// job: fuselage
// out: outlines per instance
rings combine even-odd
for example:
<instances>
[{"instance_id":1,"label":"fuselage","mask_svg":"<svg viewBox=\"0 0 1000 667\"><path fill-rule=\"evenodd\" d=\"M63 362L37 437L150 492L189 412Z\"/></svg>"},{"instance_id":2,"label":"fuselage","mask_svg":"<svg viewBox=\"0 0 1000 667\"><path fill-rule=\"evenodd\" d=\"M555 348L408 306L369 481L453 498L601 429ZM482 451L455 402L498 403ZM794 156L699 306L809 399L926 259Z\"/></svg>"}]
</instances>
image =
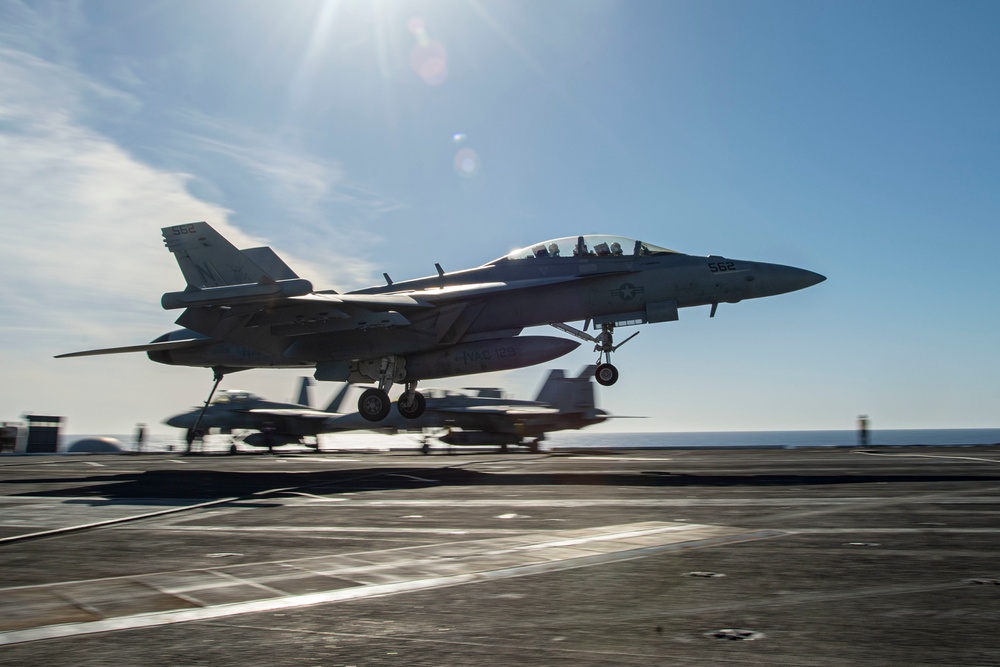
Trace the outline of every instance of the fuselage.
<instances>
[{"instance_id":1,"label":"fuselage","mask_svg":"<svg viewBox=\"0 0 1000 667\"><path fill-rule=\"evenodd\" d=\"M382 358L389 355L407 356L414 367L425 366L424 378L517 367L549 360L570 351L559 346L557 338L528 341L517 338L522 329L533 326L590 320L596 324L644 323L677 320L679 308L734 302L798 290L822 281L824 276L793 267L712 256L700 258L624 238L594 235L559 239L531 246L475 268L356 290L346 295L412 295L415 299L433 295L433 307L406 313L406 323L299 335L281 336L247 327L225 341L207 341L203 347L150 353L152 360L173 364L237 368L314 366L319 363ZM477 355L490 357L490 364L460 369L462 359L474 359ZM516 365L498 366L506 349L519 358ZM457 362L443 355L456 345L466 345ZM171 333L158 340L192 335L184 331Z\"/></svg>"}]
</instances>

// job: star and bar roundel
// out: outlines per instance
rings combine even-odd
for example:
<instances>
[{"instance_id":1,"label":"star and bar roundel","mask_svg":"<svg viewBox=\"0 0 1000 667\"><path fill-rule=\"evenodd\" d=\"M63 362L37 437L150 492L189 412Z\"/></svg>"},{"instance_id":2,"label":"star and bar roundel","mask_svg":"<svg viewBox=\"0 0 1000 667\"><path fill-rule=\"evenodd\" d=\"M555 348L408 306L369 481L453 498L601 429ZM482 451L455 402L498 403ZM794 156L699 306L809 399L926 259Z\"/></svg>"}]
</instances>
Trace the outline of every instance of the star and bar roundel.
<instances>
[{"instance_id":1,"label":"star and bar roundel","mask_svg":"<svg viewBox=\"0 0 1000 667\"><path fill-rule=\"evenodd\" d=\"M620 297L624 301L631 301L639 294L643 293L646 290L641 286L636 286L629 282L625 282L617 289L611 291L611 295Z\"/></svg>"}]
</instances>

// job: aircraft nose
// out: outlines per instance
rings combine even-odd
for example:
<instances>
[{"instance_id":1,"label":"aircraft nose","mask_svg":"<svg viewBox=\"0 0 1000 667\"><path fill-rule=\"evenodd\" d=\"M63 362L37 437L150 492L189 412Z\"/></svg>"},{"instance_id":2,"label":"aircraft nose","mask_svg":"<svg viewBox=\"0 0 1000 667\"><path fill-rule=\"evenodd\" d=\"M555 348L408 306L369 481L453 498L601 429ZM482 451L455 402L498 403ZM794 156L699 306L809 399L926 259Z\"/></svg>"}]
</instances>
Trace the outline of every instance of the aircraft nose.
<instances>
[{"instance_id":1,"label":"aircraft nose","mask_svg":"<svg viewBox=\"0 0 1000 667\"><path fill-rule=\"evenodd\" d=\"M790 266L772 264L758 263L755 267L754 276L756 284L754 288L758 296L771 296L799 290L815 285L825 280L825 276L808 270Z\"/></svg>"},{"instance_id":2,"label":"aircraft nose","mask_svg":"<svg viewBox=\"0 0 1000 667\"><path fill-rule=\"evenodd\" d=\"M194 417L192 413L184 413L175 415L165 420L163 423L170 426L178 428L190 428L194 423Z\"/></svg>"}]
</instances>

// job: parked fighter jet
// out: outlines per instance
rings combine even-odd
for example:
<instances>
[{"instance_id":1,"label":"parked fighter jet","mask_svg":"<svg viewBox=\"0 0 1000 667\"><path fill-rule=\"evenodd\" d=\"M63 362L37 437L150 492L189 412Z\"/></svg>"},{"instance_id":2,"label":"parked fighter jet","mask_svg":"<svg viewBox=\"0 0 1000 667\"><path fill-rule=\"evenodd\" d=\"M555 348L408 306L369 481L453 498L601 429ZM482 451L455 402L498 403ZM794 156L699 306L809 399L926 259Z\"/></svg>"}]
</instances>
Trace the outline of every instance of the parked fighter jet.
<instances>
[{"instance_id":1,"label":"parked fighter jet","mask_svg":"<svg viewBox=\"0 0 1000 667\"><path fill-rule=\"evenodd\" d=\"M448 432L439 438L445 443L455 445L499 445L505 451L508 445L525 445L535 452L547 433L559 430L575 430L603 422L613 416L595 406L593 379L596 365L589 365L576 377L567 377L562 369L551 370L534 400L517 400L506 397L500 388L468 388L476 394L465 394L454 390L426 389L426 411L420 416L412 420L393 413L376 426L357 413L331 417L325 424L326 429L333 431L376 428L391 433L447 428ZM428 454L430 444L425 440L422 450Z\"/></svg>"},{"instance_id":2,"label":"parked fighter jet","mask_svg":"<svg viewBox=\"0 0 1000 667\"><path fill-rule=\"evenodd\" d=\"M248 445L269 448L294 443L308 444L318 448L318 440L307 440L327 431L324 427L326 420L338 411L349 386L347 385L335 396L324 410L312 409L309 395L310 378L302 378L297 402L283 403L268 400L248 391L234 389L222 391L207 405L167 418L165 424L186 430L189 449L192 440L216 429L223 434L241 431L255 431L240 439ZM236 453L235 443L230 452Z\"/></svg>"},{"instance_id":3,"label":"parked fighter jet","mask_svg":"<svg viewBox=\"0 0 1000 667\"><path fill-rule=\"evenodd\" d=\"M711 304L713 317L719 303L775 295L809 287L826 279L818 274L794 267L713 256L696 257L618 236L591 235L561 238L520 249L476 268L448 273L438 264L435 276L395 283L384 273L387 284L342 294L330 290L314 291L310 282L297 276L269 247L239 250L205 222L162 228L162 233L188 284L184 291L164 293L160 304L166 309L185 309L176 323L185 328L165 334L149 344L72 353L62 357L141 351L163 364L212 367L218 384L225 372L260 367L315 367L315 379L359 383L377 382L358 399L358 411L369 421L382 421L390 412L389 388L398 381L406 384L397 406L405 418L419 418L427 405L416 384L428 379L526 367L554 359L579 346L577 342L550 336L519 336L524 327L550 324L594 344L598 355L597 382L613 385L620 374L610 362L612 353L628 340L614 344L615 326L678 320L678 308ZM586 332L590 322L601 331L595 336ZM586 321L582 331L564 323Z\"/></svg>"}]
</instances>

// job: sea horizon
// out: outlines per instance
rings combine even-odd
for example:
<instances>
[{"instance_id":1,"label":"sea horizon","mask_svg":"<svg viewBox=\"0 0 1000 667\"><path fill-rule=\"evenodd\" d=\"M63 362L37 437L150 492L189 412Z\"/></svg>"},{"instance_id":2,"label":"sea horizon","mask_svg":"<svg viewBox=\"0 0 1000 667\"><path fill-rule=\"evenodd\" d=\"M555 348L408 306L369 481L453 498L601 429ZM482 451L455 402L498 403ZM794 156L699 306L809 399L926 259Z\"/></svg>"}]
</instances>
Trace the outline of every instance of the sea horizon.
<instances>
[{"instance_id":1,"label":"sea horizon","mask_svg":"<svg viewBox=\"0 0 1000 667\"><path fill-rule=\"evenodd\" d=\"M731 448L773 448L887 446L969 446L1000 445L1000 428L964 428L960 429L877 429L869 431L867 445L862 445L857 431L849 429L829 430L801 430L638 432L624 432L560 431L549 434L542 443L542 449L561 450L577 448L612 449ZM391 435L375 433L352 432L346 433L326 434L320 437L320 450L377 450L408 449L420 446L425 436L417 433ZM126 434L60 434L60 451L64 451L79 440L94 438L111 438L117 441L123 451L136 451L136 433ZM184 451L187 445L181 432L176 435L155 434L147 435L141 451L150 452ZM206 438L205 449L212 450L228 447L233 438L227 435L211 435ZM293 451L295 446L289 446L282 451ZM448 447L435 441L433 446ZM240 447L251 450L246 444Z\"/></svg>"}]
</instances>

